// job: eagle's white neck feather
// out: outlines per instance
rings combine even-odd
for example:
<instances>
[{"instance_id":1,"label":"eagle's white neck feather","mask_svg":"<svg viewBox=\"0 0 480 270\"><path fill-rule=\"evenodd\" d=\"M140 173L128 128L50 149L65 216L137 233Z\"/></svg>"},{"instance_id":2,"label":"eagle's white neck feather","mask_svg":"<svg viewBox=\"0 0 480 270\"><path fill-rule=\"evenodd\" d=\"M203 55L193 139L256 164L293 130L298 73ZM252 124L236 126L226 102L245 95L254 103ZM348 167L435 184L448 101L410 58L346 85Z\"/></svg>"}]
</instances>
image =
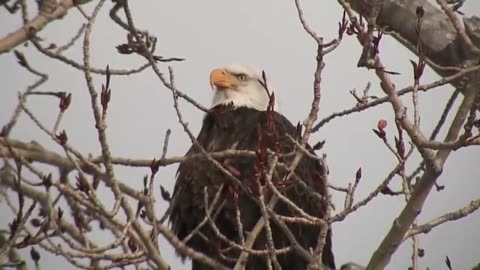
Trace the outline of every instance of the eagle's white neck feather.
<instances>
[{"instance_id":1,"label":"eagle's white neck feather","mask_svg":"<svg viewBox=\"0 0 480 270\"><path fill-rule=\"evenodd\" d=\"M265 100L265 96L255 93L249 93L247 94L239 92L235 90L225 90L221 91L215 91L212 103L212 107L219 105L227 105L231 104L234 107L245 107L252 108L257 110L262 111L266 110L269 102L268 95Z\"/></svg>"}]
</instances>

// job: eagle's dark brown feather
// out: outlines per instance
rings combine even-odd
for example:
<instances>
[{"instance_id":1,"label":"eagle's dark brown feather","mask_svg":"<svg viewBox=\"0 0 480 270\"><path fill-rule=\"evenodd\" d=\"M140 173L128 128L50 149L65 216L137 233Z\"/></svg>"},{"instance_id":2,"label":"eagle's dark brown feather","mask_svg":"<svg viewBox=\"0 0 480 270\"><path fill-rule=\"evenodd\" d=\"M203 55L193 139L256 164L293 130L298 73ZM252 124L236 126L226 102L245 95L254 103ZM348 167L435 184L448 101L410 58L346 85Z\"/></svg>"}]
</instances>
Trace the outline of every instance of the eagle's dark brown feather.
<instances>
[{"instance_id":1,"label":"eagle's dark brown feather","mask_svg":"<svg viewBox=\"0 0 480 270\"><path fill-rule=\"evenodd\" d=\"M223 207L216 216L215 223L222 233L232 241L239 243L234 201L231 187L236 186L221 171L205 159L195 159L180 165L174 191L174 203L170 217L173 231L180 239L184 239L205 218L204 187L208 189L209 202L212 201L219 188L223 185L220 202L224 201ZM203 126L197 139L200 145L208 152L221 151L232 148L244 150L255 150L258 145L259 135L266 130L268 112L245 108L234 108L221 106L214 109L205 116ZM306 183L310 190L306 190L293 181L283 192L288 198L312 216L323 217L328 203L312 197L312 191L326 196L327 191L322 167L318 160L304 156L296 171L296 175ZM245 238L261 216L261 212L251 193L247 194L244 190L252 186L254 176L255 157L235 157L228 160L228 165L243 185L244 189L238 189L239 199L238 204L240 208ZM232 249L220 255L229 245L218 238L207 223L200 231L201 235L195 235L186 243L191 247L210 256L228 266L233 267L240 253L239 249ZM282 153L292 153L296 146L285 136L288 134L295 138L296 129L286 118L275 112L270 112L278 137L278 150ZM296 224L289 224L289 228L304 248L315 248L320 230L318 226ZM306 269L307 262L299 255L292 251L277 257L283 269ZM331 268L335 267L331 241L331 234L329 230L323 253L323 264ZM271 222L273 238L276 248L286 247L291 244L278 226ZM266 269L266 261L263 257L250 255L246 269ZM278 202L274 210L281 215L292 216L296 215L284 203ZM255 250L267 248L265 234L262 230L254 245ZM211 269L199 262L193 261L192 270ZM279 171L274 177L279 181L283 179L286 172ZM196 147L192 146L187 155L201 152ZM292 158L280 158L279 162L289 163ZM274 150L274 141L267 144Z\"/></svg>"}]
</instances>

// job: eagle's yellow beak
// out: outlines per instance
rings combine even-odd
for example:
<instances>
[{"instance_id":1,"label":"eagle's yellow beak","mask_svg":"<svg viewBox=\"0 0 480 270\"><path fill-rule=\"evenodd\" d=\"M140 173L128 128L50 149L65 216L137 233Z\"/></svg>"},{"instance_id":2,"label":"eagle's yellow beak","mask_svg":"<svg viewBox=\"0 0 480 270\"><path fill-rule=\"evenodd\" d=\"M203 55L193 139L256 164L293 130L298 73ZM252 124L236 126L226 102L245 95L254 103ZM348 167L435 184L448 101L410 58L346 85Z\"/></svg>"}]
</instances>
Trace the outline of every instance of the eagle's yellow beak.
<instances>
[{"instance_id":1,"label":"eagle's yellow beak","mask_svg":"<svg viewBox=\"0 0 480 270\"><path fill-rule=\"evenodd\" d=\"M238 87L239 81L227 71L224 69L214 69L210 74L210 84L213 90L215 85L217 90L234 89Z\"/></svg>"}]
</instances>

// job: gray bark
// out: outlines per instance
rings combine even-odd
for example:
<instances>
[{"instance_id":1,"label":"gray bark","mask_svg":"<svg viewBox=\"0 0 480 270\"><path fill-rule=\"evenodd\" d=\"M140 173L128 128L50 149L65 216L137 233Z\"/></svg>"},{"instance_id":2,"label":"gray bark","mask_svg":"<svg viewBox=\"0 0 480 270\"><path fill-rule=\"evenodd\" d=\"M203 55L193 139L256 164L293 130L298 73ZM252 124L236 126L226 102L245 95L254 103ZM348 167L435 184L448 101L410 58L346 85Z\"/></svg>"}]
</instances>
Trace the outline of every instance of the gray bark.
<instances>
[{"instance_id":1,"label":"gray bark","mask_svg":"<svg viewBox=\"0 0 480 270\"><path fill-rule=\"evenodd\" d=\"M438 66L447 67L460 67L471 66L479 63L480 56L470 52L459 37L449 18L443 12L438 5L433 5L429 0L384 0L382 9L377 19L377 25L388 32L392 32L392 36L411 51L416 53L417 37L416 30L416 10L417 6L422 6L425 12L425 14L422 19L421 39L425 52L426 57ZM463 21L466 33L477 47L480 47L480 18L476 16L468 17L464 17ZM362 15L368 9L370 0L355 0L350 2L353 8ZM431 65L432 69L441 76L447 76L452 74L456 71L436 67ZM463 89L465 86L461 81L457 81L452 84L457 88Z\"/></svg>"}]
</instances>

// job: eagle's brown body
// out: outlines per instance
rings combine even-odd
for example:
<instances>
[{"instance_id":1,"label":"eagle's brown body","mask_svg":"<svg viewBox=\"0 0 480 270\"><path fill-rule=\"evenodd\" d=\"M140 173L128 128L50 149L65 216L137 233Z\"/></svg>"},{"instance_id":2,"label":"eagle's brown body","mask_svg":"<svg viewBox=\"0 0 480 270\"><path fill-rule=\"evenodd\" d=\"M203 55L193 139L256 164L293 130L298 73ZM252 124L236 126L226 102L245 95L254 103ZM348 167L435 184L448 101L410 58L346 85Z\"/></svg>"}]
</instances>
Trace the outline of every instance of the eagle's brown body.
<instances>
[{"instance_id":1,"label":"eagle's brown body","mask_svg":"<svg viewBox=\"0 0 480 270\"><path fill-rule=\"evenodd\" d=\"M175 185L173 205L170 217L173 231L180 239L184 239L205 217L205 187L207 188L209 205L221 186L220 199L215 208L222 207L217 214L214 209L211 214L220 232L232 241L239 243L239 236L236 218L235 194L238 194L238 201L245 238L261 217L261 211L255 199L256 180L259 176L258 157L237 157L219 160L223 164L228 164L229 171L241 181L243 187L238 187L207 159L196 159L180 164L177 181ZM282 154L295 152L295 146L286 135L296 136L296 128L283 116L275 112L260 111L243 107L234 109L227 106L218 106L207 114L197 139L200 145L208 152L215 152L233 148L241 150L254 150L259 148L259 139L273 151L278 151ZM311 193L314 192L323 195L328 195L322 167L318 160L304 156L294 173L308 185L309 191L291 179L281 191L284 195L310 215L321 218L326 214L327 200L320 200ZM217 260L228 267L233 267L241 251L230 247L225 241L221 240L207 222L186 244L191 247ZM299 243L308 250L316 247L320 230L319 225L287 224ZM308 264L302 256L292 250L277 257L282 269L306 269ZM273 238L276 248L288 247L292 244L275 222L271 221ZM329 268L335 268L332 250L331 235L329 231L323 253L322 263ZM266 257L250 255L245 269L267 269ZM293 216L298 215L280 200L273 209L280 215ZM253 246L254 249L267 249L267 244L264 229ZM272 179L277 183L281 183L287 172L279 169ZM211 268L195 260L192 264L192 269L197 270ZM294 156L280 157L279 162L289 164ZM186 155L198 153L201 151L193 146ZM276 135L272 136L272 129L267 127L267 122L273 125ZM264 132L270 132L267 137Z\"/></svg>"}]
</instances>

